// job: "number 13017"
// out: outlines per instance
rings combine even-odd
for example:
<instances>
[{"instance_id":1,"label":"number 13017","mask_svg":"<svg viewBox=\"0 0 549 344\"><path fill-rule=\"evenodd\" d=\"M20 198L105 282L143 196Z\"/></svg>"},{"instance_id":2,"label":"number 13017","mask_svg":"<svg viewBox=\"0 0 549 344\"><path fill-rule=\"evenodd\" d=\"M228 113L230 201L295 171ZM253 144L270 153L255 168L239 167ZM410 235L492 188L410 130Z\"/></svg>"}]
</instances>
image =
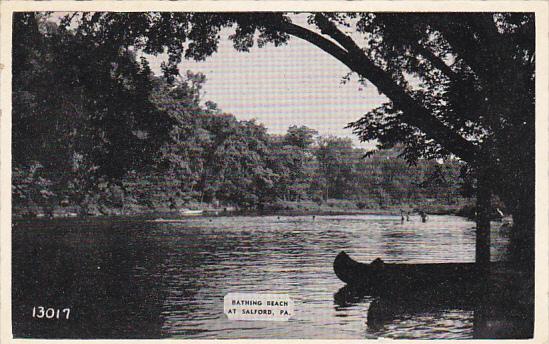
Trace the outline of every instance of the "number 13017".
<instances>
[{"instance_id":1,"label":"number 13017","mask_svg":"<svg viewBox=\"0 0 549 344\"><path fill-rule=\"evenodd\" d=\"M33 318L37 318L42 319L42 318L51 319L69 319L70 314L70 310L69 308L59 309L51 308L47 308L40 306L36 307L33 307L32 316Z\"/></svg>"}]
</instances>

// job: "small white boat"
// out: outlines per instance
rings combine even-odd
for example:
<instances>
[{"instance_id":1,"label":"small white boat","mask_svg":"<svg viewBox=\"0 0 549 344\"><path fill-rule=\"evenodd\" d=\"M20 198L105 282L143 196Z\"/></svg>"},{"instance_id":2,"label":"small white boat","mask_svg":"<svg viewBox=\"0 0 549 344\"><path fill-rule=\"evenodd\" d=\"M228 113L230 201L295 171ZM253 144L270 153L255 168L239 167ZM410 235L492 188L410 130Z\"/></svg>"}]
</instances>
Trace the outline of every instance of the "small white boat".
<instances>
[{"instance_id":1,"label":"small white boat","mask_svg":"<svg viewBox=\"0 0 549 344\"><path fill-rule=\"evenodd\" d=\"M192 216L201 215L203 212L203 210L198 210L184 209L180 209L179 211L182 216Z\"/></svg>"},{"instance_id":2,"label":"small white boat","mask_svg":"<svg viewBox=\"0 0 549 344\"><path fill-rule=\"evenodd\" d=\"M176 219L170 219L156 218L158 219L148 220L145 222L165 223L183 223L188 220Z\"/></svg>"}]
</instances>

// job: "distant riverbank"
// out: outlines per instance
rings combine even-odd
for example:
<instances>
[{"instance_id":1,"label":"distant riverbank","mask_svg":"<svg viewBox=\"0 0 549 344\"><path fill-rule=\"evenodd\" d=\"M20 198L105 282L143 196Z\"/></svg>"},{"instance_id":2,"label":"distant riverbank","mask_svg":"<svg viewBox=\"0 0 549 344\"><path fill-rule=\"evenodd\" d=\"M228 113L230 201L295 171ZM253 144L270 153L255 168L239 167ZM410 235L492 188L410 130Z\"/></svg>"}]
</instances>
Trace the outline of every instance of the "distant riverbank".
<instances>
[{"instance_id":1,"label":"distant riverbank","mask_svg":"<svg viewBox=\"0 0 549 344\"><path fill-rule=\"evenodd\" d=\"M413 215L420 211L435 215L466 215L466 210L472 206L462 199L454 204L440 204L432 203L393 205L375 205L360 201L331 199L323 202L303 201L289 201L266 204L259 209L245 209L227 205L221 205L192 203L180 208L175 208L165 205L149 207L133 204L129 204L119 207L95 206L85 210L78 206L52 207L48 209L41 207L21 207L13 206L13 218L38 218L93 217L118 216L136 216L148 218L155 218L159 217L170 218L181 216L180 209L203 210L202 216L237 215L277 215L288 216L319 215L352 215L363 214L400 215L402 210L405 214Z\"/></svg>"},{"instance_id":2,"label":"distant riverbank","mask_svg":"<svg viewBox=\"0 0 549 344\"><path fill-rule=\"evenodd\" d=\"M458 214L468 203L463 200L450 205L446 204L427 203L429 202L414 204L398 204L384 205L370 204L364 201L344 200L330 200L326 202L318 203L310 201L294 202L280 202L273 205L266 206L261 212L268 213L294 215L328 215L351 214L375 214L390 215L388 214L400 215L401 211L411 215L420 211L423 211L429 214L444 215Z\"/></svg>"}]
</instances>

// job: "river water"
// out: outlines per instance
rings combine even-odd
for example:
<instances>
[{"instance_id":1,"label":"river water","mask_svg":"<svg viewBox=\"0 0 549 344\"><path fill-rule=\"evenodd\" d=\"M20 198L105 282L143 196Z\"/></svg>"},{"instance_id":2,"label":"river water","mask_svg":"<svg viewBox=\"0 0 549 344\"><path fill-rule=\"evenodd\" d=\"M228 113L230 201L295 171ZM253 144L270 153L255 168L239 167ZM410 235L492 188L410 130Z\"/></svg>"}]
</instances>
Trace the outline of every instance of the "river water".
<instances>
[{"instance_id":1,"label":"river water","mask_svg":"<svg viewBox=\"0 0 549 344\"><path fill-rule=\"evenodd\" d=\"M256 338L355 339L385 337L398 338L473 338L474 312L466 307L448 305L443 307L396 314L381 326L368 325L367 313L374 298L366 296L339 303L337 294L344 285L334 274L332 265L336 254L343 250L356 260L368 263L379 256L386 262L474 262L475 242L474 223L456 216L431 216L426 224L416 216L401 224L400 216L362 215L340 215L336 216L264 216L196 217L167 222L127 219L66 219L15 221L13 227L13 327L16 337L77 338L181 338L191 339ZM223 311L223 296L235 293L259 292L289 294L295 304L295 315L287 322L228 320ZM70 308L70 319L38 319L32 316L33 306L60 309ZM506 241L495 224L492 231L492 260L501 260Z\"/></svg>"}]
</instances>

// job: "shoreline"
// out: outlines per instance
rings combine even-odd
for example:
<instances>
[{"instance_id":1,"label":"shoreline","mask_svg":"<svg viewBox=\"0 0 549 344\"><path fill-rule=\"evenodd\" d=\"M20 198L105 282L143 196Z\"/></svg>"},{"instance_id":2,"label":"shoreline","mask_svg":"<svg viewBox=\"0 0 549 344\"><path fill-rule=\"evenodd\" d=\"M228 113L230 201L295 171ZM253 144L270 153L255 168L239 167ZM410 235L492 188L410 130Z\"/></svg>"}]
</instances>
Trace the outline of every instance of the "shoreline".
<instances>
[{"instance_id":1,"label":"shoreline","mask_svg":"<svg viewBox=\"0 0 549 344\"><path fill-rule=\"evenodd\" d=\"M416 204L386 205L379 205L371 203L363 203L353 200L331 199L322 203L310 201L291 201L266 204L259 209L244 209L229 205L215 205L207 203L189 203L184 207L191 210L201 211L204 213L183 215L179 212L184 208L177 209L165 204L159 204L153 207L146 207L131 203L125 205L120 208L96 206L89 210L85 210L77 206L57 207L47 208L32 206L13 206L12 211L12 219L40 219L63 218L97 218L130 217L149 219L162 218L183 218L200 216L204 217L227 216L325 216L348 215L389 215L400 216L402 211L410 216L418 216L420 211L430 215L452 215L468 217L472 208L467 201L461 199L452 204L438 204L433 202Z\"/></svg>"},{"instance_id":2,"label":"shoreline","mask_svg":"<svg viewBox=\"0 0 549 344\"><path fill-rule=\"evenodd\" d=\"M32 216L24 214L12 214L12 220L43 220L66 219L99 219L122 218L131 218L148 220L159 219L182 219L212 217L229 217L262 216L284 216L288 217L311 216L371 215L400 216L400 209L369 209L367 210L334 210L330 211L322 210L253 210L221 211L205 211L204 213L195 215L182 215L176 212L157 212L133 213L111 214L92 214L88 215L70 214L56 214L52 217L44 216ZM448 212L427 213L430 215L450 215L464 217L458 214L454 211L446 211ZM411 217L420 215L414 212L409 214Z\"/></svg>"}]
</instances>

